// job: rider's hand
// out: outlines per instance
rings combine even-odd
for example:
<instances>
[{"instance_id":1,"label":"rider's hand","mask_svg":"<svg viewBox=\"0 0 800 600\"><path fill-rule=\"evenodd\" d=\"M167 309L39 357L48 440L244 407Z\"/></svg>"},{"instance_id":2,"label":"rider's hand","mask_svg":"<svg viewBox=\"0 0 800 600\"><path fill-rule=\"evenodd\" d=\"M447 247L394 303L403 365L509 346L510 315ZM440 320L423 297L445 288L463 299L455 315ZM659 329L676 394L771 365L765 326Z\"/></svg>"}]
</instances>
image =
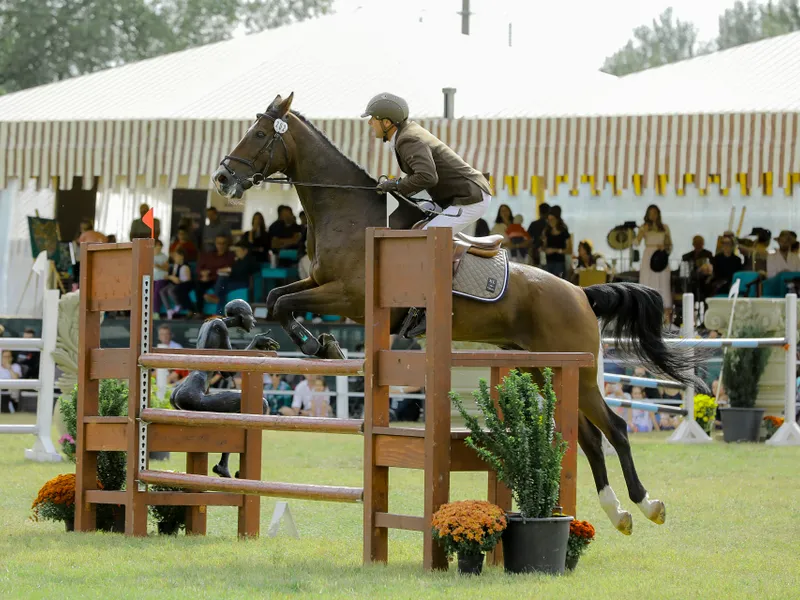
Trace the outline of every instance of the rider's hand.
<instances>
[{"instance_id":1,"label":"rider's hand","mask_svg":"<svg viewBox=\"0 0 800 600\"><path fill-rule=\"evenodd\" d=\"M397 191L398 185L398 180L394 179L388 179L379 183L377 188L379 193L386 193L390 192Z\"/></svg>"}]
</instances>

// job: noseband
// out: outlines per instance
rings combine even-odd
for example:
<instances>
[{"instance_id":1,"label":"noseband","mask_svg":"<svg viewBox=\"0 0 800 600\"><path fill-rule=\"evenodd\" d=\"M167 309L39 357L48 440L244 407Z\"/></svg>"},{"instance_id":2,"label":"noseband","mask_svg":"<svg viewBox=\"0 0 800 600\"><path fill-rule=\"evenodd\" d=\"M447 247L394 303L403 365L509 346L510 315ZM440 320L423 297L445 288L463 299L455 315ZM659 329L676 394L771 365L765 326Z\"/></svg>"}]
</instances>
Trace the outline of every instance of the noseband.
<instances>
[{"instance_id":1,"label":"noseband","mask_svg":"<svg viewBox=\"0 0 800 600\"><path fill-rule=\"evenodd\" d=\"M257 119L264 118L271 120L274 124L274 134L262 147L252 160L231 155L226 155L220 163L220 164L230 175L234 179L235 183L244 186L245 183L249 183L253 186L258 186L261 182L265 180L273 159L277 140L283 147L286 164L288 167L289 159L288 149L282 136L288 129L287 123L281 119L264 113L257 113ZM253 173L250 177L242 178L229 167L226 161L235 161L246 165ZM255 162L264 152L269 152L268 160L261 171L256 170Z\"/></svg>"}]
</instances>

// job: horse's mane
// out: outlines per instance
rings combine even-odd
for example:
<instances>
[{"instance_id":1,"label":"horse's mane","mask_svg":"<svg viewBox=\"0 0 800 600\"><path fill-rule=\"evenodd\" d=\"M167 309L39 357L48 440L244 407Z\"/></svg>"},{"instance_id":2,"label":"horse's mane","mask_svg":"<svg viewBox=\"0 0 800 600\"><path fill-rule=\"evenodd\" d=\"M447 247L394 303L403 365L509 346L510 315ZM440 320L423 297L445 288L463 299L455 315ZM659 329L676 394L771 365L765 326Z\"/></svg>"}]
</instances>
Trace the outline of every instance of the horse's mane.
<instances>
[{"instance_id":1,"label":"horse's mane","mask_svg":"<svg viewBox=\"0 0 800 600\"><path fill-rule=\"evenodd\" d=\"M330 140L327 135L300 113L291 109L291 113L318 135L321 140L328 146L335 151L351 165L356 169L368 180L369 184L377 185L377 180L372 177L364 168L349 157Z\"/></svg>"}]
</instances>

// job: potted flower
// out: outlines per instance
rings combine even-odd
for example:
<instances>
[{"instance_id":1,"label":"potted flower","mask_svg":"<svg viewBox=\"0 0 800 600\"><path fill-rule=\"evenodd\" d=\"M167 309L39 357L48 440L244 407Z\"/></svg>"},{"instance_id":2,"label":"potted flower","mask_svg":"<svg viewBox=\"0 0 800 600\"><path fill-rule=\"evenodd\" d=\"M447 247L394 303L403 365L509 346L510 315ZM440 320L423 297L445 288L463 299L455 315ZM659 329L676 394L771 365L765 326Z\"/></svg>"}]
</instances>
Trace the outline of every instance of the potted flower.
<instances>
[{"instance_id":1,"label":"potted flower","mask_svg":"<svg viewBox=\"0 0 800 600\"><path fill-rule=\"evenodd\" d=\"M566 558L566 570L574 570L580 557L595 537L595 530L591 523L587 521L573 520L570 524L570 528Z\"/></svg>"},{"instance_id":2,"label":"potted flower","mask_svg":"<svg viewBox=\"0 0 800 600\"><path fill-rule=\"evenodd\" d=\"M767 415L769 416L765 416L763 420L766 432L765 440L769 440L779 428L783 425L784 421L783 418L771 415Z\"/></svg>"},{"instance_id":3,"label":"potted flower","mask_svg":"<svg viewBox=\"0 0 800 600\"><path fill-rule=\"evenodd\" d=\"M517 573L535 571L551 573L564 573L571 516L553 516L558 501L562 459L567 450L567 444L555 429L555 409L556 399L552 384L552 369L545 369L543 391L534 383L530 374L512 370L499 387L499 413L491 397L485 380L480 381L479 390L473 394L485 424L485 430L475 417L468 414L457 394L451 392L450 397L465 420L471 435L464 440L497 474L498 479L510 489L520 512L507 514L508 525L502 537L505 571Z\"/></svg>"},{"instance_id":4,"label":"potted flower","mask_svg":"<svg viewBox=\"0 0 800 600\"><path fill-rule=\"evenodd\" d=\"M499 541L507 523L504 511L498 506L486 501L470 500L468 501L455 501L443 505L434 513L432 521L433 537L441 544L448 556L457 553L459 574L481 574L485 552L491 551Z\"/></svg>"},{"instance_id":5,"label":"potted flower","mask_svg":"<svg viewBox=\"0 0 800 600\"><path fill-rule=\"evenodd\" d=\"M716 413L717 407L717 403L714 397L704 394L698 394L694 396L694 417L696 421L705 432L710 435Z\"/></svg>"},{"instance_id":6,"label":"potted flower","mask_svg":"<svg viewBox=\"0 0 800 600\"><path fill-rule=\"evenodd\" d=\"M755 348L732 348L727 351L724 358L723 374L730 406L720 408L724 442L750 441L754 442L758 441L761 424L765 409L755 407L758 390L758 384L768 362L770 347L757 347ZM752 338L765 337L768 332L752 323L747 323L737 333L737 338Z\"/></svg>"},{"instance_id":7,"label":"potted flower","mask_svg":"<svg viewBox=\"0 0 800 600\"><path fill-rule=\"evenodd\" d=\"M185 528L186 522L186 514L187 506L165 505L149 505L149 513L156 519L157 523L158 533L165 535L176 535L180 530ZM182 492L182 488L168 486L152 485L148 489L155 492L175 491Z\"/></svg>"},{"instance_id":8,"label":"potted flower","mask_svg":"<svg viewBox=\"0 0 800 600\"><path fill-rule=\"evenodd\" d=\"M121 451L102 451L98 453L97 463L98 481L103 490L120 490L124 487L126 475L126 453ZM125 380L105 379L100 381L98 398L100 416L126 416L128 403L128 384ZM67 433L60 438L61 449L68 459L75 463L75 441L77 437L77 401L78 389L76 384L69 395L62 395L59 407ZM102 504L97 506L97 526L98 530L124 532L125 505Z\"/></svg>"},{"instance_id":9,"label":"potted flower","mask_svg":"<svg viewBox=\"0 0 800 600\"><path fill-rule=\"evenodd\" d=\"M65 522L66 531L74 531L75 487L75 473L69 474L61 474L47 481L39 491L31 507L32 511L31 519L38 522L40 519Z\"/></svg>"}]
</instances>

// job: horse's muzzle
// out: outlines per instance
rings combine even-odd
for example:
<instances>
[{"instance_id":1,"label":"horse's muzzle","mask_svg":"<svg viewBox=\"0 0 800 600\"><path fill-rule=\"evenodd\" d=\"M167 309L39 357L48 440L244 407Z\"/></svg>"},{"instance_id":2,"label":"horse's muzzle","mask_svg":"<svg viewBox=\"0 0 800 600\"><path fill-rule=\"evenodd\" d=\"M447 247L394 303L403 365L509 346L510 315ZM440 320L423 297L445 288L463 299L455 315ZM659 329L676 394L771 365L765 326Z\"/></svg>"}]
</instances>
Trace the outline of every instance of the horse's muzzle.
<instances>
[{"instance_id":1,"label":"horse's muzzle","mask_svg":"<svg viewBox=\"0 0 800 600\"><path fill-rule=\"evenodd\" d=\"M237 198L241 198L245 190L244 186L232 172L224 166L220 166L212 175L212 180L220 194L227 197ZM246 186L249 188L253 184Z\"/></svg>"}]
</instances>

